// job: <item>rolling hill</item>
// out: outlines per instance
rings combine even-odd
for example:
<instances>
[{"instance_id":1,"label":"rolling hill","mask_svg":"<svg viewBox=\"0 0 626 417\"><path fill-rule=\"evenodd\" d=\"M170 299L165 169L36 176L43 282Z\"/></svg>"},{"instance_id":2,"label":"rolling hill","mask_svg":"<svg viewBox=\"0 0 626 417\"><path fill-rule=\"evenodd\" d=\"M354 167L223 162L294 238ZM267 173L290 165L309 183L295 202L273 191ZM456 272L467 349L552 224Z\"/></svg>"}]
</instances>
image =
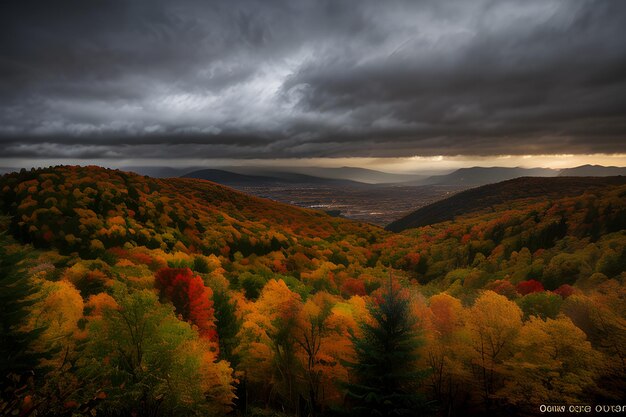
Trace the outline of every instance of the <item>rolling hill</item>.
<instances>
[{"instance_id":1,"label":"rolling hill","mask_svg":"<svg viewBox=\"0 0 626 417\"><path fill-rule=\"evenodd\" d=\"M461 168L449 174L431 176L415 184L458 185L477 186L504 181L520 177L550 177L557 176L560 171L556 170L543 168L523 168L517 167L513 168L503 167L473 167L469 168Z\"/></svg>"},{"instance_id":2,"label":"rolling hill","mask_svg":"<svg viewBox=\"0 0 626 417\"><path fill-rule=\"evenodd\" d=\"M398 232L403 230L451 220L457 216L486 209L520 199L551 199L577 195L607 186L626 184L626 177L556 177L552 178L532 177L522 177L498 183L486 185L461 192L450 197L421 208L390 224L385 228L391 231Z\"/></svg>"},{"instance_id":3,"label":"rolling hill","mask_svg":"<svg viewBox=\"0 0 626 417\"><path fill-rule=\"evenodd\" d=\"M427 175L409 174L400 174L384 172L365 168L343 166L345 167L284 167L278 168L256 167L239 167L225 168L226 170L245 174L262 175L272 175L279 176L290 173L302 174L321 178L350 180L370 184L384 184L399 183L422 180L428 177Z\"/></svg>"},{"instance_id":4,"label":"rolling hill","mask_svg":"<svg viewBox=\"0 0 626 417\"><path fill-rule=\"evenodd\" d=\"M232 167L220 169L200 170L188 174L188 176L206 179L227 185L235 186L257 184L261 186L274 185L281 183L288 184L350 185L355 186L363 183L375 185L394 184L409 186L417 186L430 185L474 187L523 177L590 176L600 177L626 175L626 167L608 167L597 165L586 165L577 167L562 169L507 167L475 167L458 169L450 173L443 175L393 174L369 169L350 167L333 168L329 167L290 167L278 168L256 167ZM229 176L226 172L240 174L248 177Z\"/></svg>"},{"instance_id":5,"label":"rolling hill","mask_svg":"<svg viewBox=\"0 0 626 417\"><path fill-rule=\"evenodd\" d=\"M559 176L594 176L598 177L613 176L626 176L626 167L607 166L595 165L584 165L578 167L562 169L559 173Z\"/></svg>"},{"instance_id":6,"label":"rolling hill","mask_svg":"<svg viewBox=\"0 0 626 417\"><path fill-rule=\"evenodd\" d=\"M577 167L562 169L507 167L480 167L462 168L445 175L435 175L425 178L407 182L407 184L418 185L453 185L478 186L500 182L516 178L527 177L584 176L593 176L600 177L626 175L626 167L608 167L597 165L585 165Z\"/></svg>"},{"instance_id":7,"label":"rolling hill","mask_svg":"<svg viewBox=\"0 0 626 417\"><path fill-rule=\"evenodd\" d=\"M354 181L344 179L324 178L290 172L281 172L269 171L264 173L264 175L253 175L237 173L229 171L217 169L204 169L191 172L181 176L187 178L201 179L210 181L235 188L246 187L263 187L304 185L325 186L361 186L365 184Z\"/></svg>"},{"instance_id":8,"label":"rolling hill","mask_svg":"<svg viewBox=\"0 0 626 417\"><path fill-rule=\"evenodd\" d=\"M232 256L238 250L247 255L258 249L259 253L267 253L277 246L292 246L299 239L329 236L345 228L341 234L369 233L380 234L378 228L329 216L319 211L304 209L250 196L211 182L188 178L155 179L121 171L94 167L62 166L8 174L0 178L0 209L12 217L11 231L18 239L43 247L55 247L66 253L76 251L93 256L101 251L124 243L151 248L172 249L176 246L187 250ZM279 217L281 222L270 221Z\"/></svg>"},{"instance_id":9,"label":"rolling hill","mask_svg":"<svg viewBox=\"0 0 626 417\"><path fill-rule=\"evenodd\" d=\"M164 178L179 177L187 173L200 169L201 168L195 167L178 167L156 166L124 166L119 169L125 171L137 173L137 174L157 178Z\"/></svg>"}]
</instances>

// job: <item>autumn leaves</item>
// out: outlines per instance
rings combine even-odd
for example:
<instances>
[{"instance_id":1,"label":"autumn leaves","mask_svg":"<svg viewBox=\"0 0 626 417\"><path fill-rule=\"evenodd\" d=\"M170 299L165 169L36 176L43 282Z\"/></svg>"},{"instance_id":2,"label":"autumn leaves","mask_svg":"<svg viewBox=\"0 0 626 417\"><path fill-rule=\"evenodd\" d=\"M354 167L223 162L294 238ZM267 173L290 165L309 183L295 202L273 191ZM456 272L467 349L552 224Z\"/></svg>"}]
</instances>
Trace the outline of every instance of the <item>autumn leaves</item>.
<instances>
[{"instance_id":1,"label":"autumn leaves","mask_svg":"<svg viewBox=\"0 0 626 417\"><path fill-rule=\"evenodd\" d=\"M222 415L232 408L252 415L260 409L279 410L294 415L329 415L338 408L354 414L374 410L383 413L418 409L424 401L446 416L506 409L524 413L534 404L561 401L619 400L625 388L626 311L624 278L626 201L623 186L551 201L520 201L504 207L393 235L381 229L246 196L206 183L190 180L157 180L100 168L60 167L4 176L0 180L2 242L2 301L20 314L3 314L3 325L15 358L26 352L29 386L21 378L11 389L26 387L4 404L12 410L46 406L54 415L96 411L109 416L144 412L148 415ZM388 288L390 273L397 280Z\"/></svg>"}]
</instances>

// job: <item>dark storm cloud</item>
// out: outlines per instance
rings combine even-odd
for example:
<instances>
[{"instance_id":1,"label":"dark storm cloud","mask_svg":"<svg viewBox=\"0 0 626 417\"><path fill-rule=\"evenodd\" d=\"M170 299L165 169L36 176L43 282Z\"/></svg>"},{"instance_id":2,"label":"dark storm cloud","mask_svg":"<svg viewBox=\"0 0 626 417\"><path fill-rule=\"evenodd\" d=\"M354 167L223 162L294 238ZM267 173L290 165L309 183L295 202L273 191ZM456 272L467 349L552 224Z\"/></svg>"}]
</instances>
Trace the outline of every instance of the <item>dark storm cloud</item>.
<instances>
[{"instance_id":1,"label":"dark storm cloud","mask_svg":"<svg viewBox=\"0 0 626 417\"><path fill-rule=\"evenodd\" d=\"M541 153L626 153L626 3L619 1L550 0L534 1L303 1L285 0L209 2L203 1L95 0L91 1L3 2L0 12L0 156L25 158L218 157L223 158L282 157L536 154Z\"/></svg>"}]
</instances>

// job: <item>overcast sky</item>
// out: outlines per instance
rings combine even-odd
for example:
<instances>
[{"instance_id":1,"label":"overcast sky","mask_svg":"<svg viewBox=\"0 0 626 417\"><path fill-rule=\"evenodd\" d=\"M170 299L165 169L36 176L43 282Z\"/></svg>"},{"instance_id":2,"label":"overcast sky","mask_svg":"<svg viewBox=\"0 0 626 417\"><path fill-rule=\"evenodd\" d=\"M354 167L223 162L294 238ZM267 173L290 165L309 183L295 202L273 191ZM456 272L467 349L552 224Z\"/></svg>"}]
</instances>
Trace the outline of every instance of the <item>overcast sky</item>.
<instances>
[{"instance_id":1,"label":"overcast sky","mask_svg":"<svg viewBox=\"0 0 626 417\"><path fill-rule=\"evenodd\" d=\"M598 154L623 164L626 159L626 1L541 0L371 1L230 0L226 1L188 0L166 1L144 0L3 1L0 7L0 155L3 165L49 160L90 161L169 161L171 165L206 159L333 158L355 157L407 161L458 155L495 166L501 155L573 154L576 160L596 162L599 156L580 159L583 154Z\"/></svg>"}]
</instances>

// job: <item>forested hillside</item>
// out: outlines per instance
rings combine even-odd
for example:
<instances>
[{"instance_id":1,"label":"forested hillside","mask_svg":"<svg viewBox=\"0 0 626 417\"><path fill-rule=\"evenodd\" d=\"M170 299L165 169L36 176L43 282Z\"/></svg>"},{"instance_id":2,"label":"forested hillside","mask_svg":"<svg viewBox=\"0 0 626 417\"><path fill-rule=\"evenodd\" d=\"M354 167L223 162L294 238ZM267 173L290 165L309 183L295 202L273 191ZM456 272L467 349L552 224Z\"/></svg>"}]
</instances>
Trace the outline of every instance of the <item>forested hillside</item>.
<instances>
[{"instance_id":1,"label":"forested hillside","mask_svg":"<svg viewBox=\"0 0 626 417\"><path fill-rule=\"evenodd\" d=\"M588 184L577 195L552 191L549 199L505 198L485 211L478 207L449 221L394 234L379 228L249 196L206 181L190 179L157 179L95 167L58 167L8 174L0 178L0 300L2 331L0 414L42 415L165 416L208 415L353 415L421 413L440 415L537 415L539 404L575 402L617 404L622 400L626 370L626 185L618 181Z\"/></svg>"},{"instance_id":2,"label":"forested hillside","mask_svg":"<svg viewBox=\"0 0 626 417\"><path fill-rule=\"evenodd\" d=\"M626 184L626 177L615 176L617 177L560 177L556 178L534 177L523 177L470 189L421 208L388 225L387 229L395 232L451 220L457 216L487 209L497 211L518 200L523 199L534 200L556 199L564 197L580 195L587 191L612 185L621 185Z\"/></svg>"}]
</instances>

